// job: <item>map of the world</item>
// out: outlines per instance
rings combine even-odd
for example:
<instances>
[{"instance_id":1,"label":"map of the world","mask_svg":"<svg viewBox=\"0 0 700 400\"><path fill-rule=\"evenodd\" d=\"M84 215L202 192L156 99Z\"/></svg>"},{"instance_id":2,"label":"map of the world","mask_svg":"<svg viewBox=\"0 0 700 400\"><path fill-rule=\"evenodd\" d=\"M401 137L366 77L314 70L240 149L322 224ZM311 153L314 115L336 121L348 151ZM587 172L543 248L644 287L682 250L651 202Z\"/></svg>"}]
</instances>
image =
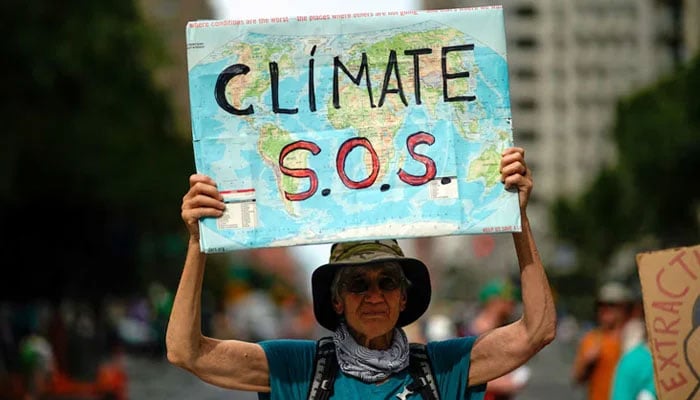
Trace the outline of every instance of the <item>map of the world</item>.
<instances>
[{"instance_id":1,"label":"map of the world","mask_svg":"<svg viewBox=\"0 0 700 400\"><path fill-rule=\"evenodd\" d=\"M197 172L213 177L228 206L222 218L201 220L201 244L204 252L221 252L238 249L332 242L364 238L393 238L520 231L520 219L517 194L505 190L498 169L502 150L513 145L504 23L501 7L470 9L304 16L271 19L191 21L186 27L194 156Z\"/></svg>"}]
</instances>

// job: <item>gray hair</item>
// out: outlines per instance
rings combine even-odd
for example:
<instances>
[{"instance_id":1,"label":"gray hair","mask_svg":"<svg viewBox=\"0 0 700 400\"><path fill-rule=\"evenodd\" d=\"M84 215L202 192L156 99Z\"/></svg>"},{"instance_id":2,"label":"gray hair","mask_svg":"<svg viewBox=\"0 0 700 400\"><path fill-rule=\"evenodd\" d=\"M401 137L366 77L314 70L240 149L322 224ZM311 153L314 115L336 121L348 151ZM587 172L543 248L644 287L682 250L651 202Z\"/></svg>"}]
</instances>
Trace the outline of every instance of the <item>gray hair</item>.
<instances>
[{"instance_id":1,"label":"gray hair","mask_svg":"<svg viewBox=\"0 0 700 400\"><path fill-rule=\"evenodd\" d=\"M339 301L341 297L340 295L343 285L356 267L342 267L336 272L332 281L330 290L331 292L331 300L334 302ZM400 278L400 287L402 295L406 295L407 290L411 283L405 275L403 269L399 263L395 261L387 261L387 262L366 266L370 268L380 268L387 269L398 274Z\"/></svg>"}]
</instances>

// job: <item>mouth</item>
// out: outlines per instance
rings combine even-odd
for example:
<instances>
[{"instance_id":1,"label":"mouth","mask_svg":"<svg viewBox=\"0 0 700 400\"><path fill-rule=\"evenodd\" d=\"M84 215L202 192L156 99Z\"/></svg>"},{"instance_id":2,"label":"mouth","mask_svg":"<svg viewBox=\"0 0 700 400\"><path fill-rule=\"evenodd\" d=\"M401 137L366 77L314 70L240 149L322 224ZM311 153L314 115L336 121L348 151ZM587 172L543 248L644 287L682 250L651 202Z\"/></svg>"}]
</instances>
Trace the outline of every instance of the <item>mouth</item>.
<instances>
[{"instance_id":1,"label":"mouth","mask_svg":"<svg viewBox=\"0 0 700 400\"><path fill-rule=\"evenodd\" d=\"M366 318L386 318L387 316L387 312L383 311L366 311L362 313L362 316Z\"/></svg>"}]
</instances>

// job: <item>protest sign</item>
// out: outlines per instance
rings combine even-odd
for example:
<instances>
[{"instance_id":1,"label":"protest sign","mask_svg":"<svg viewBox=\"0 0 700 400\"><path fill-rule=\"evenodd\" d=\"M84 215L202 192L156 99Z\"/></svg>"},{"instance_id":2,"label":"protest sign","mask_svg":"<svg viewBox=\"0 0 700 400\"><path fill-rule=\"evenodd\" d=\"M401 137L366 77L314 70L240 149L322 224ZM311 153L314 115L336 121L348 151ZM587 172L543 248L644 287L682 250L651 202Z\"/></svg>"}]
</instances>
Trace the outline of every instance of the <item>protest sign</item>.
<instances>
[{"instance_id":1,"label":"protest sign","mask_svg":"<svg viewBox=\"0 0 700 400\"><path fill-rule=\"evenodd\" d=\"M200 221L202 250L209 253L249 248L335 242L354 239L407 238L427 236L521 231L517 193L506 191L500 181L499 163L502 151L513 144L503 13L500 6L427 11L383 12L189 22L186 28L193 142L196 170L215 179L228 207L223 217Z\"/></svg>"},{"instance_id":2,"label":"protest sign","mask_svg":"<svg viewBox=\"0 0 700 400\"><path fill-rule=\"evenodd\" d=\"M700 398L700 245L695 246L676 248L652 252L639 253L636 258L641 284L647 333L653 357L657 395L660 400L688 400Z\"/></svg>"}]
</instances>

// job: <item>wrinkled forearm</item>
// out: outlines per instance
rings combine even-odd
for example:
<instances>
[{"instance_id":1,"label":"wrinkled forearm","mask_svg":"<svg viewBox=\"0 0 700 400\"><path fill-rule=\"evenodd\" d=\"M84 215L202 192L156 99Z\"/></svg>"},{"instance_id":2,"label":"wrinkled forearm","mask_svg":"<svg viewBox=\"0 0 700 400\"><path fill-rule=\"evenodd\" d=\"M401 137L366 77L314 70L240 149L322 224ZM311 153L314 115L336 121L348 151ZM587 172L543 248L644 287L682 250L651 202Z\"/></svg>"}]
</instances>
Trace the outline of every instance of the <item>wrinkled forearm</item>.
<instances>
[{"instance_id":1,"label":"wrinkled forearm","mask_svg":"<svg viewBox=\"0 0 700 400\"><path fill-rule=\"evenodd\" d=\"M554 339L556 332L556 312L551 290L539 253L536 247L527 216L522 211L522 232L512 234L516 251L519 260L523 310L522 322L524 326L530 347L534 354Z\"/></svg>"},{"instance_id":2,"label":"wrinkled forearm","mask_svg":"<svg viewBox=\"0 0 700 400\"><path fill-rule=\"evenodd\" d=\"M512 323L481 334L474 344L471 355L471 363L469 371L468 384L475 385L491 381L521 366L540 350L554 339L556 327L556 314L549 284L533 238L528 220L523 211L522 216L522 231L512 234L519 263L522 293L523 313L520 319Z\"/></svg>"},{"instance_id":3,"label":"wrinkled forearm","mask_svg":"<svg viewBox=\"0 0 700 400\"><path fill-rule=\"evenodd\" d=\"M188 245L187 255L178 289L174 301L166 336L167 356L170 362L193 373L204 381L217 386L231 389L264 392L269 392L269 370L265 353L260 345L236 340L220 340L202 335L201 327L201 295L206 258L206 254L200 251L198 240L192 236Z\"/></svg>"},{"instance_id":4,"label":"wrinkled forearm","mask_svg":"<svg viewBox=\"0 0 700 400\"><path fill-rule=\"evenodd\" d=\"M177 292L175 296L166 335L167 359L174 364L187 368L192 365L193 361L199 353L202 341L201 326L201 300L202 284L206 260L206 254L201 252L197 238L193 237L189 240L186 259Z\"/></svg>"}]
</instances>

